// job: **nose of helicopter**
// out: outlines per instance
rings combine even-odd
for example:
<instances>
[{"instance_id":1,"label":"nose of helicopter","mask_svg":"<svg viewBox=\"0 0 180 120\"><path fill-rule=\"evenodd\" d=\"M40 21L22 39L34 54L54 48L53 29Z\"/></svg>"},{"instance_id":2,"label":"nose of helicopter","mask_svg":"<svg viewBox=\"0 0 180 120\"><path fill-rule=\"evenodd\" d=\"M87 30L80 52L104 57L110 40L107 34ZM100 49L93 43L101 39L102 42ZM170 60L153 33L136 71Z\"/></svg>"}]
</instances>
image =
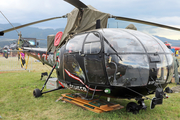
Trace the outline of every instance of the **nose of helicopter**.
<instances>
[{"instance_id":1,"label":"nose of helicopter","mask_svg":"<svg viewBox=\"0 0 180 120\"><path fill-rule=\"evenodd\" d=\"M172 57L171 55L167 55L167 58L165 54L159 54L158 57L159 60L157 61L149 60L149 56L148 55L144 55L130 54L132 55L126 54L122 54L124 55L120 55L120 56L122 60L121 61L118 55L112 55L106 56L106 69L108 77L108 81L109 80L111 85L116 86L123 86L121 85L128 86L141 86L150 85L155 83L159 83L162 84L170 82L173 75L173 64ZM169 65L168 63L169 61Z\"/></svg>"},{"instance_id":2,"label":"nose of helicopter","mask_svg":"<svg viewBox=\"0 0 180 120\"><path fill-rule=\"evenodd\" d=\"M154 84L154 82L162 84L170 82L173 75L173 61L171 53L164 43L158 39L154 37L140 32L135 30L115 30L113 29L112 31L108 30L107 32L103 32L105 39L106 37L104 44L104 49L105 53L108 53L105 55L106 71L107 71L108 79L109 80L111 85L119 86L123 85L128 86L126 85L133 86L142 86L152 84Z\"/></svg>"},{"instance_id":3,"label":"nose of helicopter","mask_svg":"<svg viewBox=\"0 0 180 120\"><path fill-rule=\"evenodd\" d=\"M124 85L125 86L142 86L146 85L148 81L149 71L149 67L147 57L143 55L139 55L131 54L133 55L126 54L122 55L121 56L122 62L117 55L110 55L107 59L108 63L107 61L106 69L108 77L109 80L111 85L120 86Z\"/></svg>"}]
</instances>

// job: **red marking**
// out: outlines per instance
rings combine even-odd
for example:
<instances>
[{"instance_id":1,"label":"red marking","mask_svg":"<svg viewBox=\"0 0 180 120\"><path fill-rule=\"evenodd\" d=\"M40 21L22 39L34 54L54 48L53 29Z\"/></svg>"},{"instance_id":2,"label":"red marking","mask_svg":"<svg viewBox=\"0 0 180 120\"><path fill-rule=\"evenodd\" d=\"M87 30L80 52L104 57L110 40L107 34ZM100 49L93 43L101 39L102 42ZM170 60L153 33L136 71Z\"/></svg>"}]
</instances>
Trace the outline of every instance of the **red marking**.
<instances>
[{"instance_id":1,"label":"red marking","mask_svg":"<svg viewBox=\"0 0 180 120\"><path fill-rule=\"evenodd\" d=\"M164 45L168 46L171 46L169 43Z\"/></svg>"},{"instance_id":2,"label":"red marking","mask_svg":"<svg viewBox=\"0 0 180 120\"><path fill-rule=\"evenodd\" d=\"M38 54L39 59L41 59L41 57L39 53Z\"/></svg>"},{"instance_id":3,"label":"red marking","mask_svg":"<svg viewBox=\"0 0 180 120\"><path fill-rule=\"evenodd\" d=\"M46 54L42 54L42 57L46 57Z\"/></svg>"},{"instance_id":4,"label":"red marking","mask_svg":"<svg viewBox=\"0 0 180 120\"><path fill-rule=\"evenodd\" d=\"M42 54L42 57L45 57L46 61L48 56L50 56L46 54Z\"/></svg>"},{"instance_id":5,"label":"red marking","mask_svg":"<svg viewBox=\"0 0 180 120\"><path fill-rule=\"evenodd\" d=\"M36 54L31 52L32 55L36 56Z\"/></svg>"},{"instance_id":6,"label":"red marking","mask_svg":"<svg viewBox=\"0 0 180 120\"><path fill-rule=\"evenodd\" d=\"M47 50L46 52L46 61L48 56L47 54Z\"/></svg>"},{"instance_id":7,"label":"red marking","mask_svg":"<svg viewBox=\"0 0 180 120\"><path fill-rule=\"evenodd\" d=\"M56 58L56 62L60 62L60 59L58 55Z\"/></svg>"},{"instance_id":8,"label":"red marking","mask_svg":"<svg viewBox=\"0 0 180 120\"><path fill-rule=\"evenodd\" d=\"M59 81L58 81L60 85L64 88L63 84Z\"/></svg>"},{"instance_id":9,"label":"red marking","mask_svg":"<svg viewBox=\"0 0 180 120\"><path fill-rule=\"evenodd\" d=\"M86 86L86 88L90 89L88 90L95 91L93 90L98 91L103 91L101 90L96 89L96 90L87 86L81 79L73 75L68 71L65 69L65 71L68 75L74 79L78 80L80 82L84 85Z\"/></svg>"},{"instance_id":10,"label":"red marking","mask_svg":"<svg viewBox=\"0 0 180 120\"><path fill-rule=\"evenodd\" d=\"M58 32L55 37L54 42L54 46L58 46L61 40L63 33L64 32Z\"/></svg>"},{"instance_id":11,"label":"red marking","mask_svg":"<svg viewBox=\"0 0 180 120\"><path fill-rule=\"evenodd\" d=\"M54 86L54 84L50 83L50 84Z\"/></svg>"}]
</instances>

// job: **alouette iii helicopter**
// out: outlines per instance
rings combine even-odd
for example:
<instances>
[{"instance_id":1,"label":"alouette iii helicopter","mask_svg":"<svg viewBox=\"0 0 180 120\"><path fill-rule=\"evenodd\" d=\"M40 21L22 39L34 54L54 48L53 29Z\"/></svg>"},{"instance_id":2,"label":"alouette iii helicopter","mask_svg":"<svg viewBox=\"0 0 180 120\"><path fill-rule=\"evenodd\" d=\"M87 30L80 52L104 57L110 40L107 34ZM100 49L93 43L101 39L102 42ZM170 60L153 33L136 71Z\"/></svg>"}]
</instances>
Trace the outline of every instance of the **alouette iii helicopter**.
<instances>
[{"instance_id":1,"label":"alouette iii helicopter","mask_svg":"<svg viewBox=\"0 0 180 120\"><path fill-rule=\"evenodd\" d=\"M163 100L166 96L162 89L172 80L174 66L173 65L173 59L170 51L163 42L153 36L137 31L136 28L130 29L133 25L129 26L128 29L112 28L107 28L107 22L108 18L115 18L113 19L139 23L175 30L180 31L180 29L174 27L141 20L117 16L112 15L99 11L91 6L88 6L78 0L63 0L76 7L71 13L58 17L51 18L30 23L2 31L0 33L2 35L7 32L34 24L60 18L67 18L67 24L63 33L59 32L55 35L49 35L47 38L48 49L24 47L25 53L52 67L51 71L41 90L36 88L33 92L33 96L38 97L49 92L65 88L69 88L86 92L87 94L92 92L92 98L96 95L109 96L107 97L134 99L138 100L138 105L133 102L128 103L126 110L134 113L142 109L147 109L143 99L149 99L151 100L151 110L156 106L154 105L162 104ZM59 88L44 92L43 90L54 69L56 69L59 84L61 85ZM151 99L146 95L155 94L155 97ZM20 34L20 41L22 41ZM18 48L21 48L20 44Z\"/></svg>"}]
</instances>

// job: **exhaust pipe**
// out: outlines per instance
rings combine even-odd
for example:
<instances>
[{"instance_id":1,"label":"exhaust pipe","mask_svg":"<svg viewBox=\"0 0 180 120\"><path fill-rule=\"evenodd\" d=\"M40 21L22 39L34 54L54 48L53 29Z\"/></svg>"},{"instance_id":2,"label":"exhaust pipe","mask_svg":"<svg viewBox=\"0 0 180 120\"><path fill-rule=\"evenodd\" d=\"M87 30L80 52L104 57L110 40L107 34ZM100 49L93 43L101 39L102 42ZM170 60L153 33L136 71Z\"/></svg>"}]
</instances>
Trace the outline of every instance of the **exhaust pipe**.
<instances>
[{"instance_id":1,"label":"exhaust pipe","mask_svg":"<svg viewBox=\"0 0 180 120\"><path fill-rule=\"evenodd\" d=\"M96 22L96 29L100 29L101 27L100 19L99 18Z\"/></svg>"}]
</instances>

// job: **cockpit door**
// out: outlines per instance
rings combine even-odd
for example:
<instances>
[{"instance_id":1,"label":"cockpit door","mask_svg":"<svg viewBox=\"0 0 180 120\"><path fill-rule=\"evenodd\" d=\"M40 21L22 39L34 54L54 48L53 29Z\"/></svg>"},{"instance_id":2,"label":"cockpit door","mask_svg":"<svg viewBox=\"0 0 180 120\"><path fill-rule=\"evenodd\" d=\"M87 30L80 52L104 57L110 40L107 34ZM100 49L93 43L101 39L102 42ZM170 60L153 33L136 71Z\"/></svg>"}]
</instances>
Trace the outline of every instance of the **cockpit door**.
<instances>
[{"instance_id":1,"label":"cockpit door","mask_svg":"<svg viewBox=\"0 0 180 120\"><path fill-rule=\"evenodd\" d=\"M81 55L82 50L84 41L87 35L86 33L82 33L84 34L80 34L75 36L71 39L70 39L66 45L64 57L64 65L65 79L66 81L72 83L76 83L78 84L84 82L82 83L86 83L85 72L84 74L84 69L83 65L84 66L83 62L84 60L82 56Z\"/></svg>"},{"instance_id":2,"label":"cockpit door","mask_svg":"<svg viewBox=\"0 0 180 120\"><path fill-rule=\"evenodd\" d=\"M101 84L105 84L106 82L106 77L104 67L104 58L102 52L102 43L101 38L99 33L95 32L91 33L90 32L86 39L84 43L83 51L84 55L84 64L86 72L86 75L89 83Z\"/></svg>"}]
</instances>

